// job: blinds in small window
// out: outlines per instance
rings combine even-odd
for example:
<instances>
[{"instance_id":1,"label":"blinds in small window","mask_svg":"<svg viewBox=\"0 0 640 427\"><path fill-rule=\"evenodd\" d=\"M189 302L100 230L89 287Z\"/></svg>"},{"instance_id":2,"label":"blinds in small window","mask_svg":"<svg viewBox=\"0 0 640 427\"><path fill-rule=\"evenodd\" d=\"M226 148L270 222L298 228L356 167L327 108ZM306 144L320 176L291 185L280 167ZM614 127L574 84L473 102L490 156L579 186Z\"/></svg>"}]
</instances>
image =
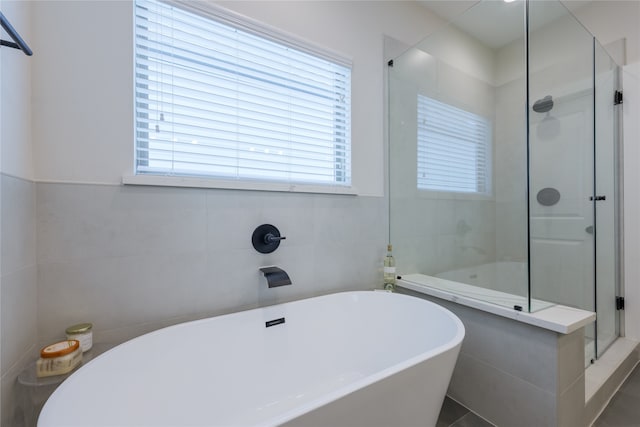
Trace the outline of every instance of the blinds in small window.
<instances>
[{"instance_id":1,"label":"blinds in small window","mask_svg":"<svg viewBox=\"0 0 640 427\"><path fill-rule=\"evenodd\" d=\"M418 94L417 105L417 188L425 190L487 194L491 192L491 122L480 116Z\"/></svg>"},{"instance_id":2,"label":"blinds in small window","mask_svg":"<svg viewBox=\"0 0 640 427\"><path fill-rule=\"evenodd\" d=\"M205 176L226 179L272 181L349 186L351 182L350 123L350 67L329 60L198 14L156 0L135 0L136 174L147 174Z\"/></svg>"}]
</instances>

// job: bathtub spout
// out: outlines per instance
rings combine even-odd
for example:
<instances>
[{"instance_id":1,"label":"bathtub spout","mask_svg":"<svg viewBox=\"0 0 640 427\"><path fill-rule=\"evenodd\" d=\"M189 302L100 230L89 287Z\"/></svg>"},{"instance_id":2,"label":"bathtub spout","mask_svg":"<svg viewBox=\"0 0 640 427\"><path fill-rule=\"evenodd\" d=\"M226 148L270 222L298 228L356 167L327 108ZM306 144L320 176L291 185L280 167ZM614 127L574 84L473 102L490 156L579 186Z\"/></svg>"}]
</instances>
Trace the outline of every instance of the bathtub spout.
<instances>
[{"instance_id":1,"label":"bathtub spout","mask_svg":"<svg viewBox=\"0 0 640 427\"><path fill-rule=\"evenodd\" d=\"M292 284L291 280L286 272L278 267L274 266L268 267L262 267L259 269L264 275L267 280L269 288L283 286Z\"/></svg>"}]
</instances>

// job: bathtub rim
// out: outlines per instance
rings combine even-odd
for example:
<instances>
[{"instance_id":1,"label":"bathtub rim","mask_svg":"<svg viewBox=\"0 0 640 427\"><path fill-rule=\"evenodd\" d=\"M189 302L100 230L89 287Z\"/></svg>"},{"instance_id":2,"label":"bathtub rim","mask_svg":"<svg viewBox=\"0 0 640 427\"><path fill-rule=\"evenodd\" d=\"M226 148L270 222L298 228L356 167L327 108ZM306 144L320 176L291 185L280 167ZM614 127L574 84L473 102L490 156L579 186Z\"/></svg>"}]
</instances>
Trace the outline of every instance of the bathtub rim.
<instances>
[{"instance_id":1,"label":"bathtub rim","mask_svg":"<svg viewBox=\"0 0 640 427\"><path fill-rule=\"evenodd\" d=\"M165 333L167 330L184 328L192 325L209 322L220 317L236 317L248 312L262 312L275 309L279 306L315 299L322 299L334 297L341 295L366 295L379 294L381 298L412 299L441 313L455 325L455 335L449 337L447 342L392 365L374 373L358 379L321 396L315 398L294 407L282 413L260 421L256 426L276 426L293 420L309 412L322 407L350 394L381 381L397 373L417 365L433 357L450 352L456 353L451 356L457 358L465 333L465 327L461 320L449 310L433 302L408 295L383 291L379 292L375 290L358 290L342 291L308 297L261 307L249 309L183 322L157 329L126 341L101 354L73 373L58 389L72 387L74 375L86 369L97 361L107 357L113 352L134 342L144 339L148 336ZM51 398L45 404L38 418L37 426L42 427L40 419Z\"/></svg>"}]
</instances>

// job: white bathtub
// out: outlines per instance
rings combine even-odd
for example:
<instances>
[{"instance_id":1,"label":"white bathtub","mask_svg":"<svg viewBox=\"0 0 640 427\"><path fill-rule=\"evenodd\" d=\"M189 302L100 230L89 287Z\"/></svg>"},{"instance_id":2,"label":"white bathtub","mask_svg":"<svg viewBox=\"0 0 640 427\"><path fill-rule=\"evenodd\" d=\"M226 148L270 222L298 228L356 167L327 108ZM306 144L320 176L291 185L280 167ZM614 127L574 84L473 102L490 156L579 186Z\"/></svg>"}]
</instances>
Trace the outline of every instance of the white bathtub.
<instances>
[{"instance_id":1,"label":"white bathtub","mask_svg":"<svg viewBox=\"0 0 640 427\"><path fill-rule=\"evenodd\" d=\"M113 349L82 367L62 384L45 404L38 422L39 427L64 426L276 426L435 426L464 335L464 327L458 318L444 308L424 300L403 295L369 291L339 293L176 325L136 338ZM285 319L284 323L271 322L277 319Z\"/></svg>"}]
</instances>

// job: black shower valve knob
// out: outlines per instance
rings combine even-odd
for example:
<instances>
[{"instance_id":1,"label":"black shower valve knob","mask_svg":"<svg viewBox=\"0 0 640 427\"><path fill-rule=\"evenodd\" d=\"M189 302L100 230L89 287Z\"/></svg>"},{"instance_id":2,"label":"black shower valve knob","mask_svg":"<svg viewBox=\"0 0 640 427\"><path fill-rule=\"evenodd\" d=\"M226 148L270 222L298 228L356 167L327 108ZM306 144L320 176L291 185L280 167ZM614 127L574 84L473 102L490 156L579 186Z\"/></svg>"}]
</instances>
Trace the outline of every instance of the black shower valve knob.
<instances>
[{"instance_id":1,"label":"black shower valve knob","mask_svg":"<svg viewBox=\"0 0 640 427\"><path fill-rule=\"evenodd\" d=\"M286 239L286 237L282 236L277 228L270 224L262 224L255 229L252 235L252 243L254 248L259 252L265 254L271 253L277 249L281 241Z\"/></svg>"}]
</instances>

